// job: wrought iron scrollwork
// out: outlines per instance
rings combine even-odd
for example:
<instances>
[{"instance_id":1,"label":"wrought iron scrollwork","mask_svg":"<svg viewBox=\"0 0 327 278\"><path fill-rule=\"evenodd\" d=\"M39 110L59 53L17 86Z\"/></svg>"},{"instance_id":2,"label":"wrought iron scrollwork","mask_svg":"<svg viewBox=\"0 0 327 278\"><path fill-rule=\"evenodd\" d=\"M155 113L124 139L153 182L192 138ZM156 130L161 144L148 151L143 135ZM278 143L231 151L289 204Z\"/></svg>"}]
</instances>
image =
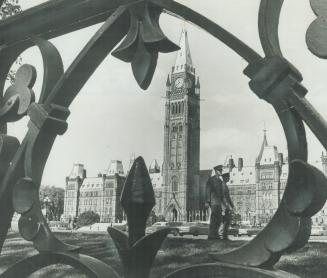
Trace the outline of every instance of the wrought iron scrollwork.
<instances>
[{"instance_id":1,"label":"wrought iron scrollwork","mask_svg":"<svg viewBox=\"0 0 327 278\"><path fill-rule=\"evenodd\" d=\"M69 106L92 74L109 53L122 60L131 63L135 78L141 88L145 89L150 85L156 66L158 53L175 51L179 48L163 34L158 21L161 13L165 12L189 21L203 29L232 49L249 63L244 72L250 79L249 86L256 95L273 106L283 126L288 145L289 157L289 178L282 201L274 217L261 233L245 245L226 253L217 252L211 255L218 262L179 270L166 277L241 277L245 272L254 277L293 277L282 272L263 270L274 265L284 253L296 250L306 244L310 236L311 222L310 218L321 209L327 199L327 180L322 173L307 162L307 146L304 121L327 149L327 123L306 99L307 89L303 87L301 74L282 54L278 37L278 23L284 0L261 0L259 14L259 33L265 57L261 57L258 53L221 27L200 14L183 5L172 0L119 0L69 1L55 0L42 5L0 24L1 43L0 54L0 86L3 90L6 77L12 63L21 52L34 44L40 49L44 64L43 84L38 102L35 102L33 87L37 71L30 65L24 65L18 70L14 84L5 91L0 104L0 126L3 133L0 137L0 214L2 222L0 226L0 251L5 239L14 211L20 214L19 227L20 233L26 240L33 241L35 247L41 254L25 260L7 270L0 277L24 277L20 269L26 269L25 276L45 266L56 263L65 263L81 269L91 277L118 277L111 267L94 258L79 254L79 247L68 245L58 240L51 232L41 212L38 192L44 167L57 135L63 135L68 127ZM125 183L121 202L128 218L129 236L113 228L107 229L118 250L126 277L148 278L157 252L169 231L162 230L152 235L145 236L145 222L155 202L152 185L143 158L137 158ZM59 52L47 39L105 21L65 72ZM326 59L325 21L327 6L324 0L311 0L312 7L318 17L307 30L307 41L309 49L318 56ZM16 139L5 134L7 122L18 120L27 115L30 119L27 134L21 144ZM46 17L47 13L55 7L62 11L56 19ZM29 16L31 21L22 32L17 26L26 22ZM42 18L46 24L40 26ZM34 267L27 269L31 262Z\"/></svg>"}]
</instances>

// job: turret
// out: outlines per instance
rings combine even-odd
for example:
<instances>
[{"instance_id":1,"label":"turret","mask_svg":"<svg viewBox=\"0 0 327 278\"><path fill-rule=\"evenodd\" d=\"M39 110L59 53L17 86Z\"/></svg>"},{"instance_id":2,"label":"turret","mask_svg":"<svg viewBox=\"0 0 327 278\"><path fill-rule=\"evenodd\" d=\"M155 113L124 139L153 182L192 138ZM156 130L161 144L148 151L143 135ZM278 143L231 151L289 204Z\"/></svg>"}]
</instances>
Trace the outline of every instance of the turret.
<instances>
[{"instance_id":1,"label":"turret","mask_svg":"<svg viewBox=\"0 0 327 278\"><path fill-rule=\"evenodd\" d=\"M106 175L108 176L112 176L116 174L120 176L124 176L124 171L122 161L114 160L112 160L109 167L107 172Z\"/></svg>"},{"instance_id":2,"label":"turret","mask_svg":"<svg viewBox=\"0 0 327 278\"><path fill-rule=\"evenodd\" d=\"M283 155L283 153L278 153L278 159L280 166L282 166L284 162Z\"/></svg>"},{"instance_id":3,"label":"turret","mask_svg":"<svg viewBox=\"0 0 327 278\"><path fill-rule=\"evenodd\" d=\"M232 171L235 166L233 158L230 158L228 162L228 168L229 172L233 172Z\"/></svg>"},{"instance_id":4,"label":"turret","mask_svg":"<svg viewBox=\"0 0 327 278\"><path fill-rule=\"evenodd\" d=\"M166 96L168 99L171 92L171 82L169 74L168 75L166 85Z\"/></svg>"},{"instance_id":5,"label":"turret","mask_svg":"<svg viewBox=\"0 0 327 278\"><path fill-rule=\"evenodd\" d=\"M197 77L197 79L195 87L195 93L196 95L200 95L200 84L199 77Z\"/></svg>"},{"instance_id":6,"label":"turret","mask_svg":"<svg viewBox=\"0 0 327 278\"><path fill-rule=\"evenodd\" d=\"M243 158L239 158L238 161L238 170L239 172L242 171L243 167Z\"/></svg>"}]
</instances>

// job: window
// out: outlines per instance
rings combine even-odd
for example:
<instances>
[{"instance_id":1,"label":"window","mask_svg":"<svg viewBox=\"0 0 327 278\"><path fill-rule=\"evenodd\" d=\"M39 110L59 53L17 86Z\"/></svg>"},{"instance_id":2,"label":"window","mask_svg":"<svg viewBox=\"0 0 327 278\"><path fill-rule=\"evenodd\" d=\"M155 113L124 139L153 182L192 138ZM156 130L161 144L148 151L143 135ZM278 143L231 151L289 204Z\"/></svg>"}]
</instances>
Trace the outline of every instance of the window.
<instances>
[{"instance_id":1,"label":"window","mask_svg":"<svg viewBox=\"0 0 327 278\"><path fill-rule=\"evenodd\" d=\"M114 182L112 181L107 181L106 183L106 187L109 188L113 188L114 186Z\"/></svg>"},{"instance_id":2,"label":"window","mask_svg":"<svg viewBox=\"0 0 327 278\"><path fill-rule=\"evenodd\" d=\"M171 181L172 188L172 192L177 192L178 190L178 179L175 175L173 178L172 176L172 183Z\"/></svg>"},{"instance_id":3,"label":"window","mask_svg":"<svg viewBox=\"0 0 327 278\"><path fill-rule=\"evenodd\" d=\"M183 126L181 124L179 127L179 131L182 132L183 130Z\"/></svg>"}]
</instances>

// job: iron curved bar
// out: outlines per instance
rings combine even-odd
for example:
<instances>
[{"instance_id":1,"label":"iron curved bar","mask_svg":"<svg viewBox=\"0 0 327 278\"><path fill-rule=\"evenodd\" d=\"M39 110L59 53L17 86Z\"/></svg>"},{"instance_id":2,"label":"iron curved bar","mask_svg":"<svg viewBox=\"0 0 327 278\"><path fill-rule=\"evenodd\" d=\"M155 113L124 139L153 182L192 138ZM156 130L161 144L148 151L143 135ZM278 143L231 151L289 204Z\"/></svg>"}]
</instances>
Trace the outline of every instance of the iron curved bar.
<instances>
[{"instance_id":1,"label":"iron curved bar","mask_svg":"<svg viewBox=\"0 0 327 278\"><path fill-rule=\"evenodd\" d=\"M293 275L289 273L282 271L275 271L260 269L255 269L250 267L242 266L236 266L232 264L226 264L218 263L212 264L205 264L194 266L184 268L176 271L164 277L167 278L199 278L197 277L206 278L213 278L211 277L220 278L230 277L237 278L242 278L246 277L257 278L298 278L298 276Z\"/></svg>"},{"instance_id":2,"label":"iron curved bar","mask_svg":"<svg viewBox=\"0 0 327 278\"><path fill-rule=\"evenodd\" d=\"M45 252L23 260L17 263L2 274L0 274L0 278L24 278L45 267L50 266L56 264L60 264L69 265L77 269L82 271L82 273L92 278L119 278L120 276L108 265L101 261L87 255L55 252L49 253Z\"/></svg>"},{"instance_id":3,"label":"iron curved bar","mask_svg":"<svg viewBox=\"0 0 327 278\"><path fill-rule=\"evenodd\" d=\"M158 5L163 8L165 12L174 16L178 18L182 18L185 20L189 21L198 26L225 44L243 58L249 63L254 63L259 61L262 57L255 51L247 45L232 34L220 26L199 13L191 9L186 6L171 0L148 0L152 3Z\"/></svg>"},{"instance_id":4,"label":"iron curved bar","mask_svg":"<svg viewBox=\"0 0 327 278\"><path fill-rule=\"evenodd\" d=\"M69 114L68 107L87 80L92 74L96 68L127 32L129 21L126 7L122 6L113 14L94 36L75 60L69 69L63 74L62 64L60 56L56 49L49 43L40 39L34 39L36 44L40 48L44 63L44 77L42 90L39 103L31 105L28 113L31 119L28 131L22 143L19 147L12 161L11 167L2 178L0 190L1 201L8 205L5 210L4 225L0 229L2 244L9 227L14 210L11 203L8 203L13 194L15 208L22 216L19 223L21 232L24 238L28 240L33 240L35 248L40 251L54 251L75 250L76 247L67 245L55 238L42 215L37 192L48 156L57 135L65 132L67 125L65 121ZM12 63L32 42L28 42L18 48L6 49L2 53L4 60L0 74L3 87L5 77ZM17 194L25 188L29 188L28 194ZM29 206L21 208L22 201ZM105 52L101 45L106 45ZM55 91L51 92L56 83ZM34 200L27 200L30 196ZM13 193L12 188L16 184Z\"/></svg>"},{"instance_id":5,"label":"iron curved bar","mask_svg":"<svg viewBox=\"0 0 327 278\"><path fill-rule=\"evenodd\" d=\"M258 26L259 34L262 46L266 57L275 56L277 55L282 57L283 55L280 46L278 33L278 29L280 17L281 10L284 2L284 0L261 0L259 11Z\"/></svg>"}]
</instances>

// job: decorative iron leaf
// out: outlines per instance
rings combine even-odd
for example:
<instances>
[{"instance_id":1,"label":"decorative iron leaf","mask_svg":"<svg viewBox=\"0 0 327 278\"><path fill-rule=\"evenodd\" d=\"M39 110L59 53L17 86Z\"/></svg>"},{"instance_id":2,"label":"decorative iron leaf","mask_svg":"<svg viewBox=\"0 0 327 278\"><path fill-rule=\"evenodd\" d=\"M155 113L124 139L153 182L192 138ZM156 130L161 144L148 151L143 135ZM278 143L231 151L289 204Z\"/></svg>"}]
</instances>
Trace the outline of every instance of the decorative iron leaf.
<instances>
[{"instance_id":1,"label":"decorative iron leaf","mask_svg":"<svg viewBox=\"0 0 327 278\"><path fill-rule=\"evenodd\" d=\"M317 213L323 206L325 204L327 196L327 180L323 173L316 168L312 166L301 160L293 160L290 164L290 174L288 180L288 186L284 194L287 207L292 214L299 216L305 216L310 217Z\"/></svg>"},{"instance_id":2,"label":"decorative iron leaf","mask_svg":"<svg viewBox=\"0 0 327 278\"><path fill-rule=\"evenodd\" d=\"M129 278L145 278L149 277L150 271L156 255L162 244L165 239L170 231L170 229L168 228L157 231L155 233L145 236L141 238L131 246L128 245L128 240L126 234L114 228L110 227L109 226L108 231L114 242L119 254L121 260L123 265L124 273L124 277Z\"/></svg>"},{"instance_id":3,"label":"decorative iron leaf","mask_svg":"<svg viewBox=\"0 0 327 278\"><path fill-rule=\"evenodd\" d=\"M18 183L15 186L13 190L13 204L15 211L22 214L28 212L32 207L34 203L39 201L38 190L38 189L35 184L34 184L30 178L23 178L25 179L20 179Z\"/></svg>"},{"instance_id":4,"label":"decorative iron leaf","mask_svg":"<svg viewBox=\"0 0 327 278\"><path fill-rule=\"evenodd\" d=\"M317 19L312 22L307 31L306 36L306 42L309 49L313 54L321 58L327 59L327 2L324 0L310 0L311 6L313 10L317 16Z\"/></svg>"},{"instance_id":5,"label":"decorative iron leaf","mask_svg":"<svg viewBox=\"0 0 327 278\"><path fill-rule=\"evenodd\" d=\"M140 40L139 39L138 47L136 52L134 55L132 62L132 69L134 76L140 87L144 90L148 88L150 84L154 74L156 68L158 57L158 53L156 52L151 52L145 47L144 43Z\"/></svg>"},{"instance_id":6,"label":"decorative iron leaf","mask_svg":"<svg viewBox=\"0 0 327 278\"><path fill-rule=\"evenodd\" d=\"M137 19L133 16L131 16L131 21L129 30L124 40L123 41L112 53L113 56L125 62L132 62L133 58L134 55L137 49L138 40L139 32L139 23Z\"/></svg>"},{"instance_id":7,"label":"decorative iron leaf","mask_svg":"<svg viewBox=\"0 0 327 278\"><path fill-rule=\"evenodd\" d=\"M112 52L113 56L125 62L131 62L134 76L140 87L144 90L148 88L152 80L156 68L158 56L158 52L166 53L176 51L180 49L177 45L170 41L163 33L159 24L159 19L162 9L152 4L143 2L130 6L130 26L129 31L126 37L116 50Z\"/></svg>"},{"instance_id":8,"label":"decorative iron leaf","mask_svg":"<svg viewBox=\"0 0 327 278\"><path fill-rule=\"evenodd\" d=\"M12 122L17 121L25 115L31 103L35 101L35 96L32 88L35 82L36 78L36 71L34 67L30 65L25 64L20 67L17 71L13 85L8 88L1 102L0 111L0 118L2 122Z\"/></svg>"}]
</instances>

